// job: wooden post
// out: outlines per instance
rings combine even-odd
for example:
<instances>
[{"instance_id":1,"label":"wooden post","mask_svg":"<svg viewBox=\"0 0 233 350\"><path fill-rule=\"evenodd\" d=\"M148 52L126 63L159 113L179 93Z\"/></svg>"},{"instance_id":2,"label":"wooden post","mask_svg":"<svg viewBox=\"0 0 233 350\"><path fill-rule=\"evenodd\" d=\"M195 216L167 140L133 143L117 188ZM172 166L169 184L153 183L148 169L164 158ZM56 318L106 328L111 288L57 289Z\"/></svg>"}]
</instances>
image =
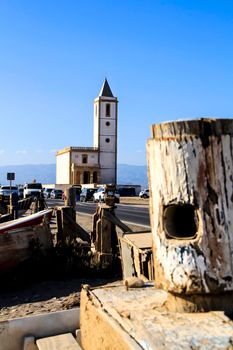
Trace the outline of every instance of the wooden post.
<instances>
[{"instance_id":1,"label":"wooden post","mask_svg":"<svg viewBox=\"0 0 233 350\"><path fill-rule=\"evenodd\" d=\"M96 227L95 234L96 232L95 242L93 242L95 246L95 260L102 268L111 266L113 257L112 254L112 226L111 222L106 219L104 213L105 215L105 211L109 210L109 207L102 207L105 205L101 205L98 209L98 218L96 222ZM95 220L95 217L92 219Z\"/></svg>"},{"instance_id":2,"label":"wooden post","mask_svg":"<svg viewBox=\"0 0 233 350\"><path fill-rule=\"evenodd\" d=\"M113 261L116 256L118 248L118 243L116 229L116 224L120 225L119 224L120 220L115 217L114 211L114 207L103 204L99 204L93 217L93 221L91 242L94 247L94 262L101 266L103 268L112 266ZM125 225L124 228L129 229ZM122 222L122 226L124 225Z\"/></svg>"},{"instance_id":3,"label":"wooden post","mask_svg":"<svg viewBox=\"0 0 233 350\"><path fill-rule=\"evenodd\" d=\"M76 192L75 188L71 187L65 190L65 206L69 206L73 208L74 210L76 206Z\"/></svg>"},{"instance_id":4,"label":"wooden post","mask_svg":"<svg viewBox=\"0 0 233 350\"><path fill-rule=\"evenodd\" d=\"M152 126L152 138L148 140L147 151L150 198L150 214L153 239L153 248L155 275L155 285L168 291L182 295L201 294L212 294L229 292L232 299L233 283L233 120L227 119L199 119L201 120L180 121L155 125Z\"/></svg>"},{"instance_id":5,"label":"wooden post","mask_svg":"<svg viewBox=\"0 0 233 350\"><path fill-rule=\"evenodd\" d=\"M67 206L63 206L62 208L61 206L61 217L62 225L63 239L64 243L66 239L71 237L70 234L70 221L76 222L76 210L71 207Z\"/></svg>"},{"instance_id":6,"label":"wooden post","mask_svg":"<svg viewBox=\"0 0 233 350\"><path fill-rule=\"evenodd\" d=\"M57 242L56 243L60 242L64 243L63 234L62 217L61 213L62 211L61 207L59 207L58 209L57 207L56 213L57 229L57 234L56 238Z\"/></svg>"},{"instance_id":7,"label":"wooden post","mask_svg":"<svg viewBox=\"0 0 233 350\"><path fill-rule=\"evenodd\" d=\"M57 241L61 241L63 243L68 243L72 242L78 238L84 242L88 243L89 244L91 240L90 238L90 234L76 222L76 212L74 208L69 207L61 206L63 207L58 207L56 212L57 218Z\"/></svg>"}]
</instances>

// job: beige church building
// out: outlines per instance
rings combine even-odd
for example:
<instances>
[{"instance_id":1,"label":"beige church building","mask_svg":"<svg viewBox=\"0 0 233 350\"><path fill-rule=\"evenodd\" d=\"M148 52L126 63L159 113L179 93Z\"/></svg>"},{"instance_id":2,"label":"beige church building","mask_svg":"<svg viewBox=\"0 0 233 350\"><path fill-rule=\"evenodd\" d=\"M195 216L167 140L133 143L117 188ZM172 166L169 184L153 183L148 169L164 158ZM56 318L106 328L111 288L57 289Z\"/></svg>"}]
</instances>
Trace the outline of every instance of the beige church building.
<instances>
[{"instance_id":1,"label":"beige church building","mask_svg":"<svg viewBox=\"0 0 233 350\"><path fill-rule=\"evenodd\" d=\"M94 138L93 147L77 147L69 146L57 152L56 157L56 184L63 185L75 185L90 184L94 183L99 184L104 184L111 183L116 184L117 178L117 139L118 101L113 95L107 80L105 79L99 94L97 98L94 101Z\"/></svg>"}]
</instances>

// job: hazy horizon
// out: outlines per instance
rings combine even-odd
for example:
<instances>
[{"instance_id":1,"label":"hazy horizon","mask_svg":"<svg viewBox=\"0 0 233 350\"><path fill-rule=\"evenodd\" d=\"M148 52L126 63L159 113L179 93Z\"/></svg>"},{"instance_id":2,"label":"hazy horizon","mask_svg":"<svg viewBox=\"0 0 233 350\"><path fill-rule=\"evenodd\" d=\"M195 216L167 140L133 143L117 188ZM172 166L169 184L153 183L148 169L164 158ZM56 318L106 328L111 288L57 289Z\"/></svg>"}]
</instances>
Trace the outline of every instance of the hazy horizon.
<instances>
[{"instance_id":1,"label":"hazy horizon","mask_svg":"<svg viewBox=\"0 0 233 350\"><path fill-rule=\"evenodd\" d=\"M56 166L55 162L50 164L36 164L0 166L0 184L4 185L10 183L7 180L7 172L15 172L15 181L12 183L19 184L23 184L26 182L32 182L32 180L36 179L36 181L43 183L56 183ZM147 176L147 165L135 165L123 164L117 163L117 179L118 184L137 184L147 186L148 181Z\"/></svg>"}]
</instances>

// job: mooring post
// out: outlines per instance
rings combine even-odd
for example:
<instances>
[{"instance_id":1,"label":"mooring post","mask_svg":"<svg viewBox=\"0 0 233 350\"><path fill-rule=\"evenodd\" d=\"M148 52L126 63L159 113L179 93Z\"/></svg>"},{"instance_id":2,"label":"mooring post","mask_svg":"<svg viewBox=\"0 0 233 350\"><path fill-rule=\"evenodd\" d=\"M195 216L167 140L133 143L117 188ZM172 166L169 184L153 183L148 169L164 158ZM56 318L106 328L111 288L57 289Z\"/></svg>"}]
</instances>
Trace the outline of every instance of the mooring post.
<instances>
[{"instance_id":1,"label":"mooring post","mask_svg":"<svg viewBox=\"0 0 233 350\"><path fill-rule=\"evenodd\" d=\"M152 125L152 135L147 144L147 151L150 198L150 215L153 240L153 247L155 278L155 286L171 293L184 311L220 309L227 310L232 307L233 287L233 120L227 119L198 119L200 120L181 121Z\"/></svg>"},{"instance_id":2,"label":"mooring post","mask_svg":"<svg viewBox=\"0 0 233 350\"><path fill-rule=\"evenodd\" d=\"M76 189L72 187L65 189L65 206L68 206L74 209L76 208Z\"/></svg>"},{"instance_id":3,"label":"mooring post","mask_svg":"<svg viewBox=\"0 0 233 350\"><path fill-rule=\"evenodd\" d=\"M114 212L115 206L115 195L116 185L110 184L106 186L104 199L105 203L99 203L93 216L92 224L93 230L92 228L91 242L94 249L93 259L96 264L104 268L112 266L113 261L116 256L118 243L116 229L114 220L115 216Z\"/></svg>"}]
</instances>

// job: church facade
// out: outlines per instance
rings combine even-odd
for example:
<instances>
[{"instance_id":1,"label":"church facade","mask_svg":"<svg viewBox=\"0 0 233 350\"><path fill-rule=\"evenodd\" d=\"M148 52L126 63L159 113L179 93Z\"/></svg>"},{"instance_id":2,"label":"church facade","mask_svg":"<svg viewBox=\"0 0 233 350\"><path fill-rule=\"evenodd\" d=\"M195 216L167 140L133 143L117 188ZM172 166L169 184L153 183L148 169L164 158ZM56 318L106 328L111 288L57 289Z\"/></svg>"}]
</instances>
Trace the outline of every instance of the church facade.
<instances>
[{"instance_id":1,"label":"church facade","mask_svg":"<svg viewBox=\"0 0 233 350\"><path fill-rule=\"evenodd\" d=\"M116 184L117 180L117 131L118 109L118 100L113 95L107 80L105 79L98 96L94 101L94 138L93 147L67 147L57 152L56 157L56 184L63 185L79 185L96 183L94 184L104 184L111 183Z\"/></svg>"}]
</instances>

